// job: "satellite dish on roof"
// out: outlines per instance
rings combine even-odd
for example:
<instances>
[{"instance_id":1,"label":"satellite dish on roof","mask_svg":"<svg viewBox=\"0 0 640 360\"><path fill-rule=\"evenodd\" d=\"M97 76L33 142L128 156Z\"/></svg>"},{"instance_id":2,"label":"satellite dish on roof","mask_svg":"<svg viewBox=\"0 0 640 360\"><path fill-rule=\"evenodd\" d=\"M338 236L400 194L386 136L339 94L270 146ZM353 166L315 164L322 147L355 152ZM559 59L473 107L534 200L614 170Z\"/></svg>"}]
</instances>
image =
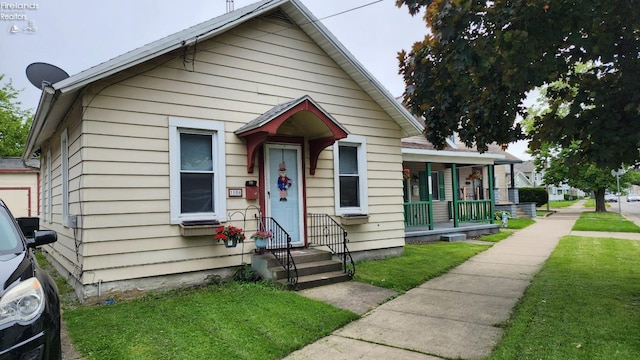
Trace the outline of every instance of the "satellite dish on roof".
<instances>
[{"instance_id":1,"label":"satellite dish on roof","mask_svg":"<svg viewBox=\"0 0 640 360\"><path fill-rule=\"evenodd\" d=\"M27 66L26 71L26 75L29 81L38 89L42 89L43 83L49 84L53 84L69 77L68 73L56 66L48 63L37 62L31 64Z\"/></svg>"}]
</instances>

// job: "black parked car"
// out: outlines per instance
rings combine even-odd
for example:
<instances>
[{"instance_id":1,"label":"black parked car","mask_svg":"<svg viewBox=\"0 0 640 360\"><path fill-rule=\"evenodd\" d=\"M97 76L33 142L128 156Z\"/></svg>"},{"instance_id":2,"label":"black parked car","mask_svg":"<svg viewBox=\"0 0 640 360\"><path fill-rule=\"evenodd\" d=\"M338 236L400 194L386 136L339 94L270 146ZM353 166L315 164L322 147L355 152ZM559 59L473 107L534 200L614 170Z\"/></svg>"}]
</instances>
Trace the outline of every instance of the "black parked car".
<instances>
[{"instance_id":1,"label":"black parked car","mask_svg":"<svg viewBox=\"0 0 640 360\"><path fill-rule=\"evenodd\" d=\"M38 218L22 218L20 227L2 200L0 201L0 360L34 360L38 359L57 360L61 359L61 347L60 328L61 316L58 290L52 278L38 266L33 251L37 246L55 242L58 235L53 231L38 231Z\"/></svg>"}]
</instances>

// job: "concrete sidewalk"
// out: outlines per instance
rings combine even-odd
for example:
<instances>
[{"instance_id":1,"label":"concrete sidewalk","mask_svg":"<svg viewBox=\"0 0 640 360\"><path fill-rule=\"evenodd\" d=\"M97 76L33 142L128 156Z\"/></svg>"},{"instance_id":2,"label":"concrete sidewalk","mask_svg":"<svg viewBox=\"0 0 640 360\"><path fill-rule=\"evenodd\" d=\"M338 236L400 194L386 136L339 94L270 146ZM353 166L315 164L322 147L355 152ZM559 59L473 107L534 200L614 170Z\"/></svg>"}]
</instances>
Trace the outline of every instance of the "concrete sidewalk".
<instances>
[{"instance_id":1,"label":"concrete sidewalk","mask_svg":"<svg viewBox=\"0 0 640 360\"><path fill-rule=\"evenodd\" d=\"M366 299L368 303L359 310L373 308L360 319L349 324L330 335L291 354L284 359L328 359L332 360L353 359L437 359L445 358L481 359L489 355L503 335L503 329L494 325L507 321L513 308L535 275L552 252L561 237L569 234L572 226L582 211L582 202L544 218L538 218L535 224L518 232L465 262L444 275L429 281L388 302L383 303L392 294L368 290L364 293L365 284L335 284L341 295L333 297L332 285L316 289L312 292L301 294L352 310L353 303L342 306L339 298ZM349 285L354 287L350 293Z\"/></svg>"}]
</instances>

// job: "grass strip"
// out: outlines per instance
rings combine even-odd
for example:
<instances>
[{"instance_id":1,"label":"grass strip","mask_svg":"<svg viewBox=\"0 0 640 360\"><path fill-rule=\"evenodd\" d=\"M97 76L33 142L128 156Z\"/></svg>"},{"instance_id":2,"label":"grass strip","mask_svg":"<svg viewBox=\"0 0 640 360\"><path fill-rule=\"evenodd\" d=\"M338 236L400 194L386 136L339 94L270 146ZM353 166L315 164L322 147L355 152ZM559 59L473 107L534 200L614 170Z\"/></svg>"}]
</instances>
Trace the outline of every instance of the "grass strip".
<instances>
[{"instance_id":1,"label":"grass strip","mask_svg":"<svg viewBox=\"0 0 640 360\"><path fill-rule=\"evenodd\" d=\"M573 205L579 201L579 200L575 199L577 200L563 200L549 201L549 207L552 208L565 208L570 206ZM541 207L546 207L546 204Z\"/></svg>"},{"instance_id":2,"label":"grass strip","mask_svg":"<svg viewBox=\"0 0 640 360\"><path fill-rule=\"evenodd\" d=\"M480 237L479 240L497 243L498 242L505 239L510 236L514 233L514 231L504 230L506 229L501 229L498 233L486 235Z\"/></svg>"},{"instance_id":3,"label":"grass strip","mask_svg":"<svg viewBox=\"0 0 640 360\"><path fill-rule=\"evenodd\" d=\"M522 229L527 227L535 223L535 220L527 218L519 218L517 219L509 219L507 229L516 230Z\"/></svg>"},{"instance_id":4,"label":"grass strip","mask_svg":"<svg viewBox=\"0 0 640 360\"><path fill-rule=\"evenodd\" d=\"M637 337L640 332L640 268L636 260L640 257L640 242L608 238L592 238L568 236L562 238L556 249L525 293L511 318L506 324L507 330L502 340L488 359L607 359L630 360L640 358L640 342Z\"/></svg>"},{"instance_id":5,"label":"grass strip","mask_svg":"<svg viewBox=\"0 0 640 360\"><path fill-rule=\"evenodd\" d=\"M608 212L583 212L580 217L573 226L572 230L579 231L595 231L618 232L640 232L640 228L633 222L628 220L623 216L621 221L620 215L618 213Z\"/></svg>"}]
</instances>

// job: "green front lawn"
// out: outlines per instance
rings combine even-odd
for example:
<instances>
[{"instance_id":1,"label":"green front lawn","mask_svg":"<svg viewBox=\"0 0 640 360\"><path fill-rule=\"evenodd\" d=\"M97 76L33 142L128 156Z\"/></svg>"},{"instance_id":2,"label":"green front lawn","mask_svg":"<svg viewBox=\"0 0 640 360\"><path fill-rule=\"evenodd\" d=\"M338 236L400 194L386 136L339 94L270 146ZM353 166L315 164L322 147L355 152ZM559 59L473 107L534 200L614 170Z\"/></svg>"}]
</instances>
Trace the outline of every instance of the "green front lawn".
<instances>
[{"instance_id":1,"label":"green front lawn","mask_svg":"<svg viewBox=\"0 0 640 360\"><path fill-rule=\"evenodd\" d=\"M278 359L324 336L358 317L355 313L336 308L321 302L308 299L293 292L279 290L270 285L232 283L224 285L169 292L164 294L149 295L135 300L119 302L114 305L84 306L65 310L64 315L69 333L76 347L87 359Z\"/></svg>"},{"instance_id":2,"label":"green front lawn","mask_svg":"<svg viewBox=\"0 0 640 360\"><path fill-rule=\"evenodd\" d=\"M640 228L634 222L627 220L623 215L621 219L620 214L613 212L583 212L580 217L573 226L572 230L579 231L596 231L619 232L640 232Z\"/></svg>"},{"instance_id":3,"label":"green front lawn","mask_svg":"<svg viewBox=\"0 0 640 360\"><path fill-rule=\"evenodd\" d=\"M526 291L510 320L504 325L507 329L503 339L489 358L493 360L504 359L602 359L631 360L640 359L640 342L638 338L640 331L640 267L637 262L640 257L640 241L605 238L591 238L568 236L562 239L554 252Z\"/></svg>"},{"instance_id":4,"label":"green front lawn","mask_svg":"<svg viewBox=\"0 0 640 360\"><path fill-rule=\"evenodd\" d=\"M459 242L448 243L440 242L434 244L420 245L406 245L402 256L379 260L363 261L356 264L355 280L394 290L398 292L404 292L421 284L430 279L443 274L478 253L487 249L490 245L481 245Z\"/></svg>"},{"instance_id":5,"label":"green front lawn","mask_svg":"<svg viewBox=\"0 0 640 360\"><path fill-rule=\"evenodd\" d=\"M282 290L267 284L229 283L222 285L152 294L131 301L118 301L115 305L81 306L65 308L64 317L69 333L76 347L87 360L99 359L278 359L325 336L334 330L357 318L356 314ZM383 260L357 263L356 279L401 291L405 291L445 272L490 246L464 243L439 243L428 245L408 245L402 256Z\"/></svg>"}]
</instances>

